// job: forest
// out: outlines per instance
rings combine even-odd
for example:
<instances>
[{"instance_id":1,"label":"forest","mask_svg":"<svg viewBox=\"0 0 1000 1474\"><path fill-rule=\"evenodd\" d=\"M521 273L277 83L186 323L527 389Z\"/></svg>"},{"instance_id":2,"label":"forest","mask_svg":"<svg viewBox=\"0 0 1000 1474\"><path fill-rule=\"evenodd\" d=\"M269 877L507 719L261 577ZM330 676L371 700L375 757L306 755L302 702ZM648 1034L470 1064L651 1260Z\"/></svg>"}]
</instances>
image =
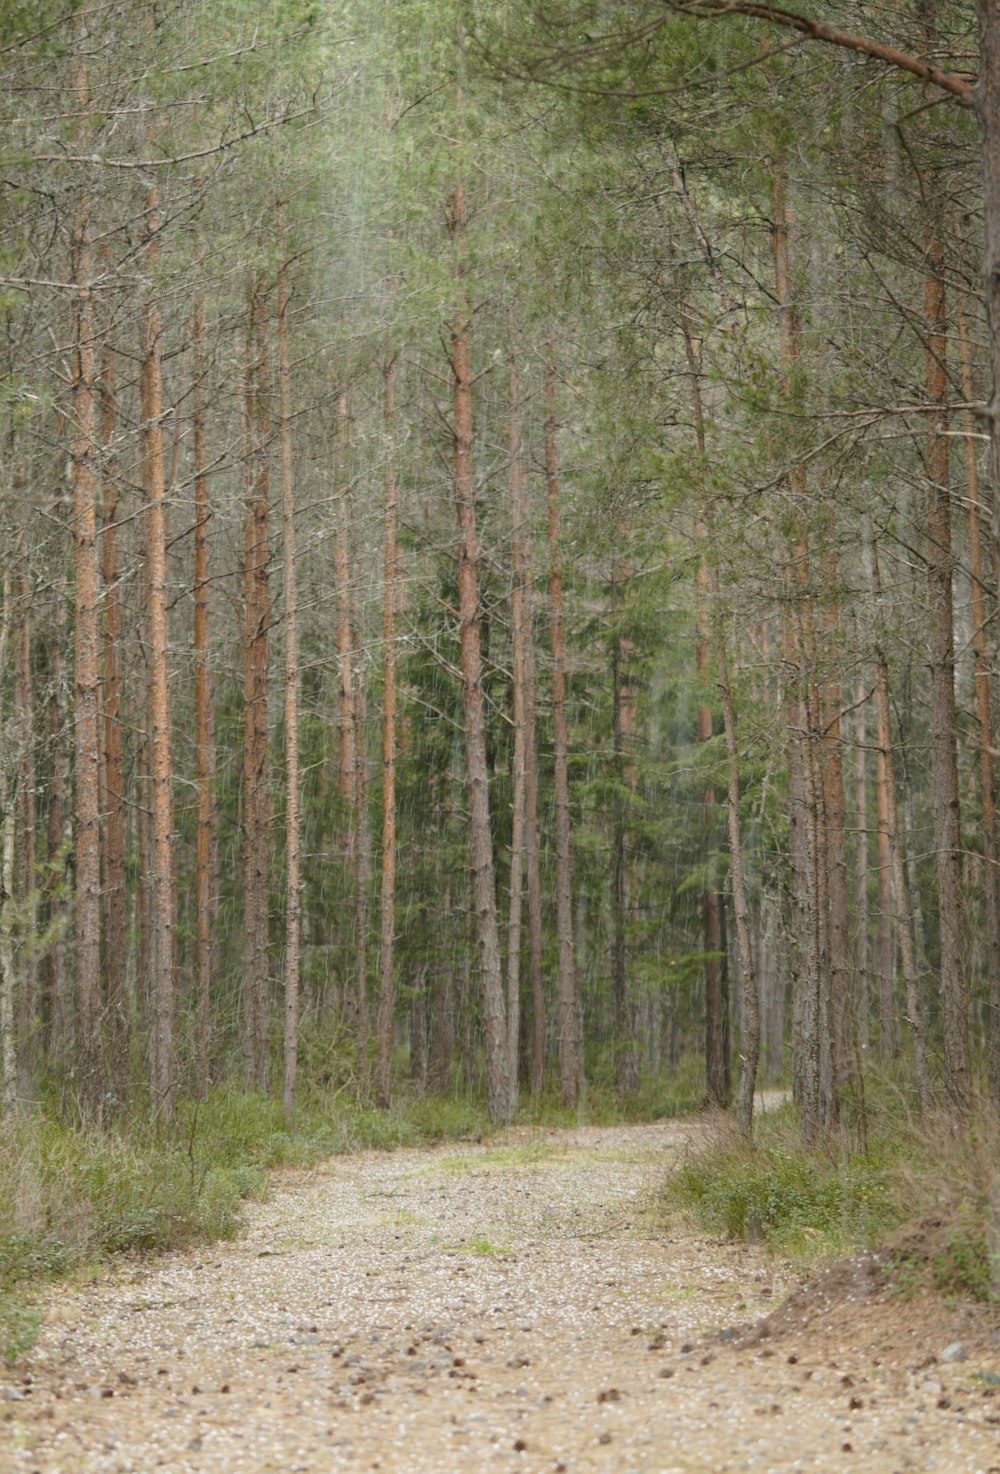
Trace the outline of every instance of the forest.
<instances>
[{"instance_id":1,"label":"forest","mask_svg":"<svg viewBox=\"0 0 1000 1474\"><path fill-rule=\"evenodd\" d=\"M993 0L809 0L803 11L737 0L106 0L8 0L0 9L0 313L0 653L0 1164L13 1182L45 1132L118 1150L146 1135L183 1156L206 1120L222 1133L263 1112L272 1138L351 1103L371 1121L434 1100L483 1106L493 1126L545 1110L648 1118L708 1102L753 1131L755 1090L788 1089L804 1149L865 1136L873 1103L890 1098L909 1120L966 1119L1000 1100L1000 848L995 697L1000 556L1000 11ZM157 1240L136 1208L121 1241Z\"/></svg>"}]
</instances>

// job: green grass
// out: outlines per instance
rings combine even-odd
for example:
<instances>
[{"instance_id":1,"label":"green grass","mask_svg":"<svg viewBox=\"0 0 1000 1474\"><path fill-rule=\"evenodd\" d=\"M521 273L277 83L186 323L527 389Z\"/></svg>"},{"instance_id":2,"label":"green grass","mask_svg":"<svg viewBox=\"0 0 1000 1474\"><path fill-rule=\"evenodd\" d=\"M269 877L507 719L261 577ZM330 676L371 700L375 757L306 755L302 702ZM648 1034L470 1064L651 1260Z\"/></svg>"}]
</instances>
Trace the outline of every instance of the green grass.
<instances>
[{"instance_id":1,"label":"green grass","mask_svg":"<svg viewBox=\"0 0 1000 1474\"><path fill-rule=\"evenodd\" d=\"M869 1113L863 1148L857 1132L844 1128L810 1152L802 1146L796 1111L789 1105L758 1121L752 1143L726 1124L717 1126L708 1144L690 1154L667 1183L663 1201L665 1212L683 1210L710 1231L769 1245L775 1252L806 1262L829 1260L863 1248L887 1248L903 1287L933 1286L944 1294L1000 1304L1000 1128L995 1111L985 1104L963 1122L947 1115L919 1125L888 1094L879 1100L877 1090L869 1090Z\"/></svg>"}]
</instances>

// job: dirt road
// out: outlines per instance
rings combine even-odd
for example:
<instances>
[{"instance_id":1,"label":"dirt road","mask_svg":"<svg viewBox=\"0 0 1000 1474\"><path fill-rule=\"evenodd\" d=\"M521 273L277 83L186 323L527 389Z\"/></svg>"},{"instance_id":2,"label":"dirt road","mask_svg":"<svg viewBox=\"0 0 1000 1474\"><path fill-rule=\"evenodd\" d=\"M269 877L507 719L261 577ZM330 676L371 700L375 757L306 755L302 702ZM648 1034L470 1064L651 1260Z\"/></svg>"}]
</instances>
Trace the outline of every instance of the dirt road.
<instances>
[{"instance_id":1,"label":"dirt road","mask_svg":"<svg viewBox=\"0 0 1000 1474\"><path fill-rule=\"evenodd\" d=\"M42 1340L24 1373L0 1375L0 1469L5 1474L153 1474L252 1474L381 1469L385 1471L684 1474L799 1470L1000 1474L1000 1344L958 1312L872 1292L859 1269L858 1284L786 1316L786 1327L746 1345L741 1328L767 1314L794 1281L761 1252L659 1228L647 1205L699 1125L698 1121L624 1128L508 1133L489 1143L335 1159L314 1173L279 1176L268 1202L251 1206L249 1232L236 1243L128 1268L95 1284L56 1290ZM965 1335L965 1359L942 1365L939 1352Z\"/></svg>"}]
</instances>

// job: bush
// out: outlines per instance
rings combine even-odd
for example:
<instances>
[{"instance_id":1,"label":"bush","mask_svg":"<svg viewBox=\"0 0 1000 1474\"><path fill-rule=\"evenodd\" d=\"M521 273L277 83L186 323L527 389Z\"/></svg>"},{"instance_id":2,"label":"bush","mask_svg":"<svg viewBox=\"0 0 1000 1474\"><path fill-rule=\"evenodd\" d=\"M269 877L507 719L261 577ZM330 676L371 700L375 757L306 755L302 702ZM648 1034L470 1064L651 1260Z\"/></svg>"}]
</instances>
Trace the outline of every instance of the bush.
<instances>
[{"instance_id":1,"label":"bush","mask_svg":"<svg viewBox=\"0 0 1000 1474\"><path fill-rule=\"evenodd\" d=\"M759 1121L752 1142L740 1137L732 1127L721 1123L709 1145L694 1152L668 1181L664 1206L689 1210L703 1226L733 1237L763 1241L778 1251L812 1260L882 1246L904 1271L907 1284L929 1284L946 1293L996 1303L1000 1298L1000 1134L996 1112L987 1104L960 1120L946 1115L924 1124L915 1124L892 1096L876 1097L871 1102L863 1148L846 1128L810 1152L801 1145L796 1114L789 1106Z\"/></svg>"},{"instance_id":2,"label":"bush","mask_svg":"<svg viewBox=\"0 0 1000 1474\"><path fill-rule=\"evenodd\" d=\"M879 1156L810 1154L797 1141L794 1125L785 1118L780 1124L770 1119L752 1144L745 1141L734 1132L720 1127L714 1145L685 1161L667 1188L670 1200L694 1209L700 1221L712 1229L739 1238L762 1240L788 1254L813 1254L870 1243L897 1219L891 1175Z\"/></svg>"}]
</instances>

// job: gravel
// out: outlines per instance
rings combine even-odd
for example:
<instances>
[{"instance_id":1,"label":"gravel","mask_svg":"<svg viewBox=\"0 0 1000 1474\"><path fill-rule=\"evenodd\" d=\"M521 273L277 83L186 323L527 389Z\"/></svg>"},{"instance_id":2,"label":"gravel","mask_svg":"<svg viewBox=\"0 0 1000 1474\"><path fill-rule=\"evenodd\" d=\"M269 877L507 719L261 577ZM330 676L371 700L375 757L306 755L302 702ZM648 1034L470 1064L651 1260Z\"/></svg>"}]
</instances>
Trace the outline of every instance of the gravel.
<instances>
[{"instance_id":1,"label":"gravel","mask_svg":"<svg viewBox=\"0 0 1000 1474\"><path fill-rule=\"evenodd\" d=\"M379 1469L411 1474L529 1471L673 1474L862 1469L874 1474L935 1468L945 1474L1000 1473L1000 1397L958 1384L959 1366L911 1376L905 1347L895 1365L859 1343L834 1346L819 1330L779 1344L740 1348L732 1329L768 1312L795 1281L791 1270L758 1250L661 1227L649 1204L680 1151L705 1128L696 1122L555 1132L513 1129L488 1143L334 1159L318 1171L277 1175L270 1200L249 1207L249 1229L238 1242L122 1268L87 1285L61 1287L52 1295L45 1332L28 1366L8 1375L0 1421L0 1474L257 1474Z\"/></svg>"}]
</instances>

